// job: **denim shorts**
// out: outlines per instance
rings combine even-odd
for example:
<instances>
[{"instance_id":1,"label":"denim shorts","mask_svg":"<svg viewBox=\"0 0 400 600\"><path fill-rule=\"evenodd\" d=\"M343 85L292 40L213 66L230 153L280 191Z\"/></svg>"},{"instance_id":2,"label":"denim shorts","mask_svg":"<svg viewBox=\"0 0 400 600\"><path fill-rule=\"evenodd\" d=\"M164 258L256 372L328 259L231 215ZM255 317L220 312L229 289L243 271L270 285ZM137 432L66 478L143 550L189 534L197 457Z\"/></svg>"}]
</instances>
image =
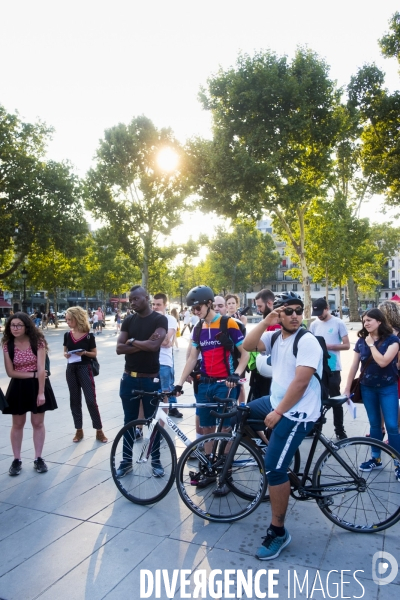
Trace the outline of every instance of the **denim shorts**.
<instances>
[{"instance_id":1,"label":"denim shorts","mask_svg":"<svg viewBox=\"0 0 400 600\"><path fill-rule=\"evenodd\" d=\"M213 403L215 402L213 398L215 396L222 398L228 397L229 388L227 388L225 382L204 383L200 382L196 396L196 403ZM216 409L210 409L203 407L205 408L197 408L196 413L199 417L201 427L212 427L216 425L217 419L209 413L212 410L218 410ZM237 400L238 391L238 387L231 389L229 396L233 400ZM227 420L226 426L230 425ZM223 408L217 411L222 412Z\"/></svg>"}]
</instances>

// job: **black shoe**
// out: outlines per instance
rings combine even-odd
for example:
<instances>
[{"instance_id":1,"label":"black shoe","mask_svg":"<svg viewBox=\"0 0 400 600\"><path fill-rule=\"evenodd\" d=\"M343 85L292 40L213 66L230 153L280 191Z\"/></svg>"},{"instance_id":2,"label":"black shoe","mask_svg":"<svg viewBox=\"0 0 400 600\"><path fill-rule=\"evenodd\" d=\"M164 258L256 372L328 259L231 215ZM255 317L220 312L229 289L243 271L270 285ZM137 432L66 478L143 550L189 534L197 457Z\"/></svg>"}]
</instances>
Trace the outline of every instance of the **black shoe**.
<instances>
[{"instance_id":1,"label":"black shoe","mask_svg":"<svg viewBox=\"0 0 400 600\"><path fill-rule=\"evenodd\" d=\"M20 474L22 467L22 461L18 459L14 459L9 469L9 475L11 476L15 476Z\"/></svg>"},{"instance_id":2,"label":"black shoe","mask_svg":"<svg viewBox=\"0 0 400 600\"><path fill-rule=\"evenodd\" d=\"M183 416L183 414L176 408L171 408L170 410L169 408L168 416L178 418L182 418Z\"/></svg>"},{"instance_id":3,"label":"black shoe","mask_svg":"<svg viewBox=\"0 0 400 600\"><path fill-rule=\"evenodd\" d=\"M337 440L341 440L348 439L348 437L344 429L343 430L336 432L336 438Z\"/></svg>"},{"instance_id":4,"label":"black shoe","mask_svg":"<svg viewBox=\"0 0 400 600\"><path fill-rule=\"evenodd\" d=\"M40 457L38 457L38 458L34 460L34 470L35 468L38 473L44 473L48 471L48 468L46 464L42 458Z\"/></svg>"}]
</instances>

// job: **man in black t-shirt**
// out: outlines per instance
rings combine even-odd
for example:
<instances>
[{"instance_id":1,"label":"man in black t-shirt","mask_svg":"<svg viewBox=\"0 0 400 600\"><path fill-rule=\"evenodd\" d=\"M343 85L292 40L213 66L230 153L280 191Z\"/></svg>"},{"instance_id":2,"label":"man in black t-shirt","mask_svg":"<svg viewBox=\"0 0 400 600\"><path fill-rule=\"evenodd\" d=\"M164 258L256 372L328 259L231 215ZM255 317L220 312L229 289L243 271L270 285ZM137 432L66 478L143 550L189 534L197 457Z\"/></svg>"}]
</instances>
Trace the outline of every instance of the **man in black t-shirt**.
<instances>
[{"instance_id":1,"label":"man in black t-shirt","mask_svg":"<svg viewBox=\"0 0 400 600\"><path fill-rule=\"evenodd\" d=\"M125 354L125 370L121 379L120 392L124 413L124 424L138 418L140 399L132 399L132 390L137 389L149 392L159 390L160 386L159 379L159 350L168 330L168 322L165 316L152 310L149 305L149 298L145 290L141 286L137 285L130 289L129 300L134 313L123 320L121 327L121 332L117 340L116 354ZM131 445L128 440L130 436L128 431L126 443L123 450L123 460L117 472L117 477L122 477L132 470L132 454ZM159 461L159 450L158 457L152 454L153 475L160 478L165 474ZM145 418L151 417L154 410L150 397L143 397L142 401Z\"/></svg>"}]
</instances>

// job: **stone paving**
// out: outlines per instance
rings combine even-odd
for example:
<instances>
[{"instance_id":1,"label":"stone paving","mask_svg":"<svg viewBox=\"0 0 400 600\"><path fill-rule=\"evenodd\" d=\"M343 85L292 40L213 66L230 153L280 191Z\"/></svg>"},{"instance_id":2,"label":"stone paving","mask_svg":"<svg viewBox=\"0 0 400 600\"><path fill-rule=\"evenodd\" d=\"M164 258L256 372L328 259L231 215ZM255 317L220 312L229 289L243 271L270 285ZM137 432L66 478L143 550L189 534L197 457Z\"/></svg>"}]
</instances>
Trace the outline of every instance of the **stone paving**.
<instances>
[{"instance_id":1,"label":"stone paving","mask_svg":"<svg viewBox=\"0 0 400 600\"><path fill-rule=\"evenodd\" d=\"M175 488L158 504L146 507L134 505L119 494L110 475L109 462L110 444L124 420L118 393L120 376L123 369L123 357L116 356L114 331L111 324L96 338L101 371L96 380L99 406L109 444L96 442L86 407L84 411L84 440L78 444L71 443L74 431L69 405L61 338L67 326L46 333L51 352L51 380L60 409L46 415L46 441L43 455L50 469L47 474L37 474L33 469L33 449L30 425L26 426L23 448L23 469L19 477L9 477L8 471L12 458L9 437L11 417L0 417L0 598L4 600L62 599L75 600L118 600L122 598L139 598L141 569L150 571L156 579L156 570L166 569L172 579L173 569L186 569L189 584L186 589L179 578L174 594L167 595L164 583L146 596L142 587L142 598L191 597L201 569L209 575L213 570L252 570L253 578L260 569L275 569L276 586L268 590L266 576L259 571L261 592L272 598L272 590L282 598L360 597L383 600L400 596L400 573L390 585L378 586L372 581L372 559L375 552L383 550L400 558L400 524L384 532L370 535L346 532L328 521L313 502L302 503L291 500L286 522L293 541L279 558L268 563L256 561L254 554L270 520L270 505L264 504L248 517L234 524L209 523L193 515L181 502ZM368 430L367 419L362 405L354 422L346 413L345 424L348 435L364 435ZM220 592L217 585L197 597L236 598L235 586L225 587ZM177 377L183 368L188 338L179 339L180 349L175 354ZM184 411L183 427L190 437L194 436L194 417L192 408ZM308 573L308 583L294 595L293 584L295 573L301 585ZM347 323L352 344L356 341L357 324ZM252 594L244 588L243 598L262 597L254 587ZM7 387L7 379L1 367L0 385L4 391ZM345 354L344 376L352 359L352 352ZM330 416L324 432L332 436L332 420ZM189 385L182 401L193 402ZM304 440L302 451L303 458L311 442Z\"/></svg>"}]
</instances>

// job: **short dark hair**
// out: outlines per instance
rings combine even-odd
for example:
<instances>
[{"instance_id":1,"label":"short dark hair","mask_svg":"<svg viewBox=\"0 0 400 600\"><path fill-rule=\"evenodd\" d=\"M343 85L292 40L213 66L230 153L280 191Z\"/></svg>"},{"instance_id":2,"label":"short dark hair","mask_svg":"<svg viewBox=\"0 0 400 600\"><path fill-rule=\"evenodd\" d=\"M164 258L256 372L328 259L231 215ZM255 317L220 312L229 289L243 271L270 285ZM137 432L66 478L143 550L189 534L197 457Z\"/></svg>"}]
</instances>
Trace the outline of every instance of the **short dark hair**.
<instances>
[{"instance_id":1,"label":"short dark hair","mask_svg":"<svg viewBox=\"0 0 400 600\"><path fill-rule=\"evenodd\" d=\"M274 294L271 290L267 289L263 289L259 291L255 297L255 300L261 299L265 304L269 301L273 302L275 298Z\"/></svg>"},{"instance_id":2,"label":"short dark hair","mask_svg":"<svg viewBox=\"0 0 400 600\"><path fill-rule=\"evenodd\" d=\"M133 285L135 286L131 287L130 292L135 291L139 289L142 289L145 294L146 294L146 292L142 286L143 285Z\"/></svg>"},{"instance_id":3,"label":"short dark hair","mask_svg":"<svg viewBox=\"0 0 400 600\"><path fill-rule=\"evenodd\" d=\"M152 297L155 299L160 299L164 301L162 302L166 305L168 301L168 298L166 294L162 293L157 293Z\"/></svg>"}]
</instances>

